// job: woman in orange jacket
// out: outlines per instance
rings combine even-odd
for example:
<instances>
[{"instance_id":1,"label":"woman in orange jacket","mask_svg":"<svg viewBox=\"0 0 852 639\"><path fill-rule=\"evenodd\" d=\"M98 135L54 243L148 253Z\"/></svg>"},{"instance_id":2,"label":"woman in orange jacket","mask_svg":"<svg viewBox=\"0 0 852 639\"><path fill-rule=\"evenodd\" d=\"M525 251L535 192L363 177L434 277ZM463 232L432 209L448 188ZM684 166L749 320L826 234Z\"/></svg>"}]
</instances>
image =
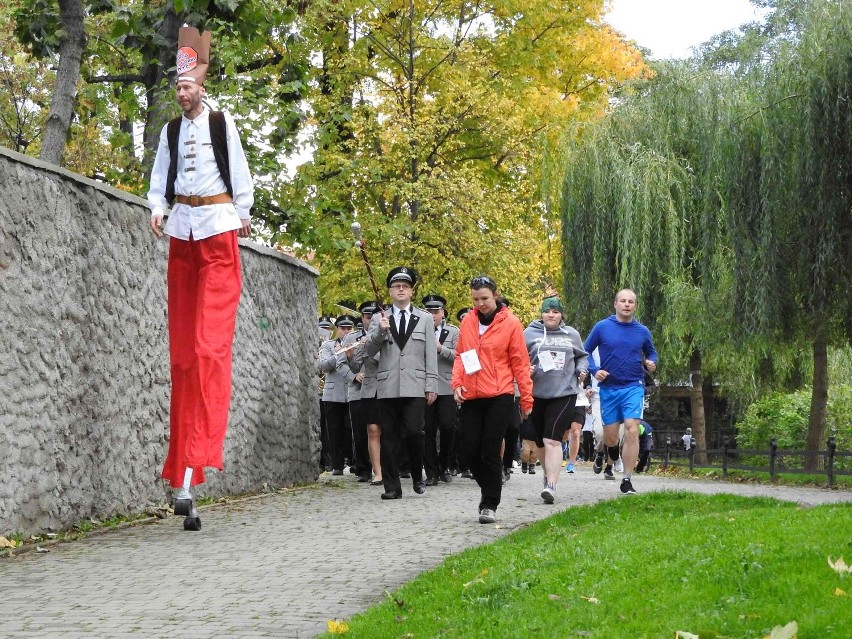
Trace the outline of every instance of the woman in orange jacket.
<instances>
[{"instance_id":1,"label":"woman in orange jacket","mask_svg":"<svg viewBox=\"0 0 852 639\"><path fill-rule=\"evenodd\" d=\"M520 391L520 408L522 417L526 418L531 411L533 402L529 355L526 347L521 323L502 301L495 282L487 276L479 276L472 279L470 285L474 309L466 315L461 323L452 376L452 387L456 401L460 406L461 435L463 448L481 491L479 523L493 523L496 519L496 510L500 502L502 487L502 469L501 446L514 406L514 384L516 380Z\"/></svg>"}]
</instances>

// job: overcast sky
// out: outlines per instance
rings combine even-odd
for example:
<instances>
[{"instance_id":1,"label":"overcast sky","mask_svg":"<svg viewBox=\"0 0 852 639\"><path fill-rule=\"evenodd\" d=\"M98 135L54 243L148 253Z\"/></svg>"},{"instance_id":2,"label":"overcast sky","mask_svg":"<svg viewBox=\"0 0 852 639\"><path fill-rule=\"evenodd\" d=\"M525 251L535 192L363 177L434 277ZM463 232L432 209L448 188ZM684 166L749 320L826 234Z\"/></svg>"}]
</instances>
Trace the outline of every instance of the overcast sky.
<instances>
[{"instance_id":1,"label":"overcast sky","mask_svg":"<svg viewBox=\"0 0 852 639\"><path fill-rule=\"evenodd\" d=\"M654 58L688 57L691 48L708 40L715 34L757 19L759 15L748 0L611 0L612 9L606 19L613 27L652 52Z\"/></svg>"}]
</instances>

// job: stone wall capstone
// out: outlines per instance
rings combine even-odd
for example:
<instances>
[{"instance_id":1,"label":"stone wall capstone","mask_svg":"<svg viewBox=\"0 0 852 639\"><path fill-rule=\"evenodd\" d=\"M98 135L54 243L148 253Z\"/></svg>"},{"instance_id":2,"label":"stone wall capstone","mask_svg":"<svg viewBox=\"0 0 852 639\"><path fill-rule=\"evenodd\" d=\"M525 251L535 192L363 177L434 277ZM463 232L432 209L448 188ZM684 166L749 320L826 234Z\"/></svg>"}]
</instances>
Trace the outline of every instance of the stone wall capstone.
<instances>
[{"instance_id":1,"label":"stone wall capstone","mask_svg":"<svg viewBox=\"0 0 852 639\"><path fill-rule=\"evenodd\" d=\"M141 512L152 505L166 503L170 491L159 476L167 450L170 385L166 301L167 237L157 241L148 228L150 213L142 199L0 147L0 535L66 529L87 518ZM316 271L305 263L250 242L241 241L243 285L233 352L233 397L224 453L225 472L209 471L201 495L218 496L312 481L317 478L319 453L317 376Z\"/></svg>"}]
</instances>

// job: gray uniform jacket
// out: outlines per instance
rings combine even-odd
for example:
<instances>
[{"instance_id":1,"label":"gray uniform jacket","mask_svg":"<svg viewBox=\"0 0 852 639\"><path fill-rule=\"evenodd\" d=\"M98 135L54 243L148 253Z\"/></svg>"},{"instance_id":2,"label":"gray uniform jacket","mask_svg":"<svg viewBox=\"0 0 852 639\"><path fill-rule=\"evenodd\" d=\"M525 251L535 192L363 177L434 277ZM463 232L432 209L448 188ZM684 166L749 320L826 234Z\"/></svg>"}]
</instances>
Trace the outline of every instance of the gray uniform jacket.
<instances>
[{"instance_id":1,"label":"gray uniform jacket","mask_svg":"<svg viewBox=\"0 0 852 639\"><path fill-rule=\"evenodd\" d=\"M355 347L352 357L348 362L353 373L364 372L364 377L360 387L360 399L375 399L377 396L377 381L376 377L380 355L368 356L366 350L364 342ZM347 342L352 335L352 334L347 337Z\"/></svg>"},{"instance_id":2,"label":"gray uniform jacket","mask_svg":"<svg viewBox=\"0 0 852 639\"><path fill-rule=\"evenodd\" d=\"M350 381L354 379L354 375L346 363L346 359L344 353L335 353L334 348L338 344L337 340L326 340L321 346L318 361L318 368L325 373L325 382L322 397L323 401L347 403L347 387Z\"/></svg>"},{"instance_id":3,"label":"gray uniform jacket","mask_svg":"<svg viewBox=\"0 0 852 639\"><path fill-rule=\"evenodd\" d=\"M363 383L356 381L355 376L364 367L353 368L351 360L347 359L346 364L352 373L352 378L348 386L348 402L359 400L362 398L362 393ZM345 347L355 344L361 339L365 337L366 333L362 328L356 331L353 331L343 340L342 345Z\"/></svg>"},{"instance_id":4,"label":"gray uniform jacket","mask_svg":"<svg viewBox=\"0 0 852 639\"><path fill-rule=\"evenodd\" d=\"M452 395L451 381L456 349L456 345L459 334L459 329L453 325L442 323L438 337L438 342L442 345L442 349L438 353L438 395Z\"/></svg>"},{"instance_id":5,"label":"gray uniform jacket","mask_svg":"<svg viewBox=\"0 0 852 639\"><path fill-rule=\"evenodd\" d=\"M376 396L380 399L410 397L424 397L427 392L438 392L437 348L433 321L431 315L412 306L411 314L407 321L405 335L397 335L391 309L386 309L384 313L390 320L392 329L381 330L375 314L366 344L366 352L369 357L380 353L377 374L378 391Z\"/></svg>"}]
</instances>

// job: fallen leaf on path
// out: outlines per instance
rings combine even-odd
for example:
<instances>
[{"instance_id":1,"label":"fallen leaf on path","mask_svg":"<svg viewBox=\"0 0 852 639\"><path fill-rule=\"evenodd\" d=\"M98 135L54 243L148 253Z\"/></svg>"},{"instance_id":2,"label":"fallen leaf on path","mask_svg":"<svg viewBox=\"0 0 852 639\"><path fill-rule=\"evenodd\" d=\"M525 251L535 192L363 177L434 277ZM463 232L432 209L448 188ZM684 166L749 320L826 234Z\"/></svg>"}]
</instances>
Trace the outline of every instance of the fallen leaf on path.
<instances>
[{"instance_id":1,"label":"fallen leaf on path","mask_svg":"<svg viewBox=\"0 0 852 639\"><path fill-rule=\"evenodd\" d=\"M39 553L46 553L50 552L50 550L46 548L44 548L40 546L36 546L36 552Z\"/></svg>"},{"instance_id":2,"label":"fallen leaf on path","mask_svg":"<svg viewBox=\"0 0 852 639\"><path fill-rule=\"evenodd\" d=\"M827 558L829 566L839 574L852 573L852 566L847 566L842 556L833 562L830 556Z\"/></svg>"},{"instance_id":3,"label":"fallen leaf on path","mask_svg":"<svg viewBox=\"0 0 852 639\"><path fill-rule=\"evenodd\" d=\"M798 626L796 621L792 621L784 626L777 626L773 628L770 634L763 639L796 639L797 637Z\"/></svg>"},{"instance_id":4,"label":"fallen leaf on path","mask_svg":"<svg viewBox=\"0 0 852 639\"><path fill-rule=\"evenodd\" d=\"M327 621L327 630L332 634L339 635L345 634L348 632L349 628L347 623L343 621L334 620Z\"/></svg>"},{"instance_id":5,"label":"fallen leaf on path","mask_svg":"<svg viewBox=\"0 0 852 639\"><path fill-rule=\"evenodd\" d=\"M674 639L699 639L699 635L691 633L684 631L677 631Z\"/></svg>"},{"instance_id":6,"label":"fallen leaf on path","mask_svg":"<svg viewBox=\"0 0 852 639\"><path fill-rule=\"evenodd\" d=\"M0 548L13 548L17 547L17 543L2 536L0 536Z\"/></svg>"},{"instance_id":7,"label":"fallen leaf on path","mask_svg":"<svg viewBox=\"0 0 852 639\"><path fill-rule=\"evenodd\" d=\"M593 604L600 604L600 602L597 598L593 597L591 597L581 596L581 598Z\"/></svg>"}]
</instances>

